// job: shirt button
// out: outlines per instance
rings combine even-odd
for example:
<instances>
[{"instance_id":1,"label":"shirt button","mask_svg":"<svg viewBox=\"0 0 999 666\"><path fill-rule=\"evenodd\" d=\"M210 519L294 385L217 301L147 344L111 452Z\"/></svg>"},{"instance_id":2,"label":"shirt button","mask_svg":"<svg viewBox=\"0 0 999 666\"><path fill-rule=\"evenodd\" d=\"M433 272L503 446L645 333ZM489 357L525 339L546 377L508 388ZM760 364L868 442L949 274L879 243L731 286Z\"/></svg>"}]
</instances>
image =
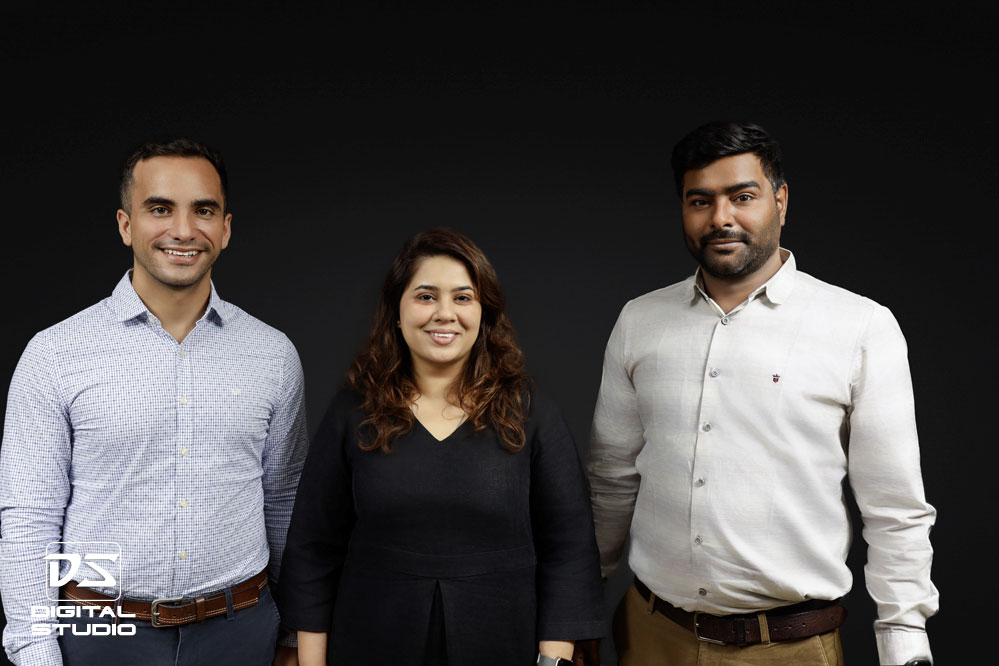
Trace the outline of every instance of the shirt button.
<instances>
[{"instance_id":1,"label":"shirt button","mask_svg":"<svg viewBox=\"0 0 999 666\"><path fill-rule=\"evenodd\" d=\"M702 476L695 481L695 486L700 487L704 485L705 481Z\"/></svg>"},{"instance_id":2,"label":"shirt button","mask_svg":"<svg viewBox=\"0 0 999 666\"><path fill-rule=\"evenodd\" d=\"M183 560L187 558L187 555L186 551L181 551L180 553L179 551L178 557Z\"/></svg>"},{"instance_id":3,"label":"shirt button","mask_svg":"<svg viewBox=\"0 0 999 666\"><path fill-rule=\"evenodd\" d=\"M699 546L702 542L702 538L700 536L696 536L694 539L694 543Z\"/></svg>"},{"instance_id":4,"label":"shirt button","mask_svg":"<svg viewBox=\"0 0 999 666\"><path fill-rule=\"evenodd\" d=\"M188 507L189 503L187 499L181 499L179 503L179 505L183 508L184 508Z\"/></svg>"},{"instance_id":5,"label":"shirt button","mask_svg":"<svg viewBox=\"0 0 999 666\"><path fill-rule=\"evenodd\" d=\"M712 378L717 377L720 373L721 372L717 369L712 369L709 374Z\"/></svg>"},{"instance_id":6,"label":"shirt button","mask_svg":"<svg viewBox=\"0 0 999 666\"><path fill-rule=\"evenodd\" d=\"M730 321L728 317L722 317L721 319L721 323L724 325L728 325Z\"/></svg>"},{"instance_id":7,"label":"shirt button","mask_svg":"<svg viewBox=\"0 0 999 666\"><path fill-rule=\"evenodd\" d=\"M179 401L181 405L186 405L187 403L187 398L185 397L180 397Z\"/></svg>"},{"instance_id":8,"label":"shirt button","mask_svg":"<svg viewBox=\"0 0 999 666\"><path fill-rule=\"evenodd\" d=\"M707 590L704 588L699 588L697 591L700 596L706 596L707 594Z\"/></svg>"},{"instance_id":9,"label":"shirt button","mask_svg":"<svg viewBox=\"0 0 999 666\"><path fill-rule=\"evenodd\" d=\"M185 457L189 455L189 451L188 448L184 447L185 448L182 448L180 452L182 456L186 456Z\"/></svg>"},{"instance_id":10,"label":"shirt button","mask_svg":"<svg viewBox=\"0 0 999 666\"><path fill-rule=\"evenodd\" d=\"M711 424L709 423L704 423L701 429L705 432L710 432L712 428Z\"/></svg>"},{"instance_id":11,"label":"shirt button","mask_svg":"<svg viewBox=\"0 0 999 666\"><path fill-rule=\"evenodd\" d=\"M182 347L178 352L179 356L182 358L186 356L186 352Z\"/></svg>"}]
</instances>

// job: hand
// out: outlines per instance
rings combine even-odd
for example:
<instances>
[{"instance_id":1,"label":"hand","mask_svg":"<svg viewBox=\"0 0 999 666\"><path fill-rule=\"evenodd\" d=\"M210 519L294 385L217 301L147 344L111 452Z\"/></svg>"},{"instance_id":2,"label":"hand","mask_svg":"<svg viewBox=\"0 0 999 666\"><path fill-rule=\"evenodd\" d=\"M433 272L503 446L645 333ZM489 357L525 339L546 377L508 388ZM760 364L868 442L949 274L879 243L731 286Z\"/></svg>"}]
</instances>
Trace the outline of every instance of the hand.
<instances>
[{"instance_id":1,"label":"hand","mask_svg":"<svg viewBox=\"0 0 999 666\"><path fill-rule=\"evenodd\" d=\"M600 666L599 639L576 641L574 650L573 659L574 666Z\"/></svg>"},{"instance_id":2,"label":"hand","mask_svg":"<svg viewBox=\"0 0 999 666\"><path fill-rule=\"evenodd\" d=\"M297 648L295 647L283 646L277 646L275 656L273 663L274 666L299 666Z\"/></svg>"}]
</instances>

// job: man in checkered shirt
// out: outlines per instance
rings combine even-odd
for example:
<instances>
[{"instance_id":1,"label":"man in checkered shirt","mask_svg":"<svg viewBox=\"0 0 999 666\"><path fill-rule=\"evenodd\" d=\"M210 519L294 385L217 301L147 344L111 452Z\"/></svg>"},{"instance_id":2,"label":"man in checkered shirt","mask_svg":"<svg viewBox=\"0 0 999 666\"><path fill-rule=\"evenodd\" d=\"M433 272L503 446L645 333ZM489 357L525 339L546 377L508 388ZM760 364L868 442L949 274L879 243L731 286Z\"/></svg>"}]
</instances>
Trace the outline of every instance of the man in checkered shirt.
<instances>
[{"instance_id":1,"label":"man in checkered shirt","mask_svg":"<svg viewBox=\"0 0 999 666\"><path fill-rule=\"evenodd\" d=\"M123 242L133 250L134 264L107 299L37 334L25 349L10 386L0 458L0 584L7 621L2 645L18 666L65 664L295 664L292 636L279 634L278 615L272 597L307 442L302 370L295 348L285 335L219 298L210 279L212 265L229 241L231 229L224 164L217 152L186 138L143 144L124 164L117 222ZM120 553L113 561L98 563L114 577L113 583L85 564L88 553ZM61 552L64 558L57 577L50 575L44 555ZM65 609L81 609L80 618L54 618L58 598Z\"/></svg>"}]
</instances>

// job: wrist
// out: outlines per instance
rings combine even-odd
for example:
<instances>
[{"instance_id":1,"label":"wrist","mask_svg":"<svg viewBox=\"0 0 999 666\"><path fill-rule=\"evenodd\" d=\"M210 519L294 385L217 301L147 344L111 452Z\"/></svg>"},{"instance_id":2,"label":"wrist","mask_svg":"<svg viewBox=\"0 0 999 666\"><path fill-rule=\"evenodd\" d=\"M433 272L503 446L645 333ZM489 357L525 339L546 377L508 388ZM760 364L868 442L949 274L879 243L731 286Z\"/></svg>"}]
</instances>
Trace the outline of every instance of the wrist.
<instances>
[{"instance_id":1,"label":"wrist","mask_svg":"<svg viewBox=\"0 0 999 666\"><path fill-rule=\"evenodd\" d=\"M572 660L559 657L544 656L539 653L538 657L536 662L537 666L573 666Z\"/></svg>"}]
</instances>

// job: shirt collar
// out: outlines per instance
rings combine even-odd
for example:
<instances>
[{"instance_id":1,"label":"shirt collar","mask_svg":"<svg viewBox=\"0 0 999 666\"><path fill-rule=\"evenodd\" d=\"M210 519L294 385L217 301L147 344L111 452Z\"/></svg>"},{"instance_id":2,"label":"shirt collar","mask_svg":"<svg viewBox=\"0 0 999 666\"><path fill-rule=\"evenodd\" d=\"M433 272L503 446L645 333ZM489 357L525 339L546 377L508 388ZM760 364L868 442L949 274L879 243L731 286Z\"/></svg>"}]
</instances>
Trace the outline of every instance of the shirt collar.
<instances>
[{"instance_id":1,"label":"shirt collar","mask_svg":"<svg viewBox=\"0 0 999 666\"><path fill-rule=\"evenodd\" d=\"M142 315L151 314L146 306L135 291L131 281L132 269L128 269L115 288L110 298L110 306L117 317L118 321L127 321ZM232 305L219 297L213 283L210 283L211 290L209 301L204 318L222 325L232 316Z\"/></svg>"},{"instance_id":2,"label":"shirt collar","mask_svg":"<svg viewBox=\"0 0 999 666\"><path fill-rule=\"evenodd\" d=\"M784 248L779 248L780 255L783 261L782 265L770 279L751 293L747 300L750 301L762 293L775 305L779 305L785 302L792 292L796 278L796 262L792 252ZM693 290L692 298L696 300L701 297L708 300L708 296L703 287L703 281L700 265L695 272L692 282Z\"/></svg>"}]
</instances>

